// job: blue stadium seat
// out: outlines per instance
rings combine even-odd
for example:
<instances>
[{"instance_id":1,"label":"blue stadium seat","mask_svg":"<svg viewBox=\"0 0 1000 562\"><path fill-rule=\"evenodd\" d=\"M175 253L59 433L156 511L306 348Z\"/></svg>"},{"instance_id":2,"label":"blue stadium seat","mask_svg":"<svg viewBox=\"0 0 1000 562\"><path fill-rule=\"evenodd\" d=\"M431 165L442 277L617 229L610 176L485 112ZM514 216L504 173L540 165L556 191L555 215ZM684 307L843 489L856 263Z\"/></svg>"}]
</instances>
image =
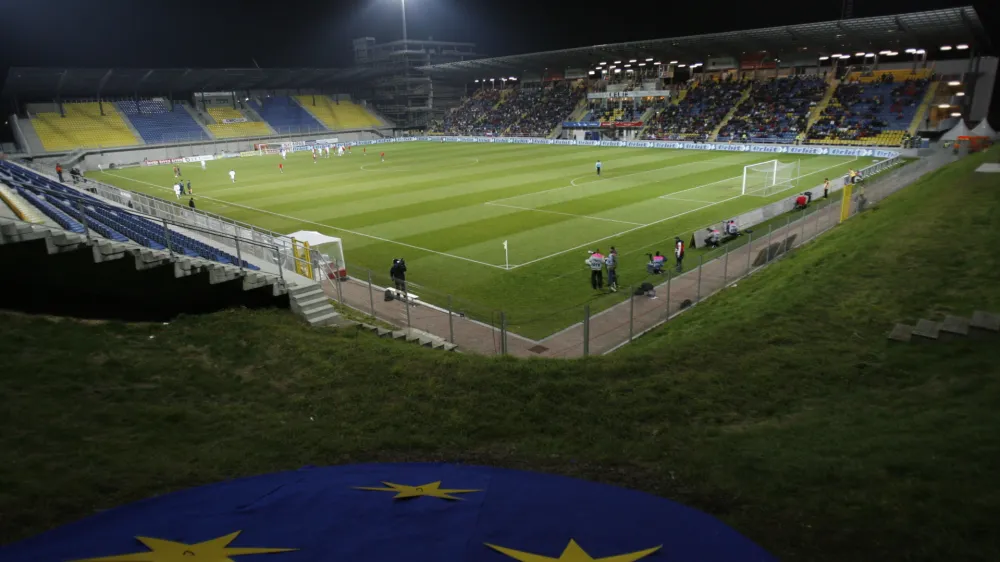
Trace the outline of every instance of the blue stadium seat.
<instances>
[{"instance_id":1,"label":"blue stadium seat","mask_svg":"<svg viewBox=\"0 0 1000 562\"><path fill-rule=\"evenodd\" d=\"M299 130L325 130L326 128L307 111L289 97L284 96L262 98L260 103L256 100L251 100L250 105L260 116L278 132L285 132Z\"/></svg>"},{"instance_id":2,"label":"blue stadium seat","mask_svg":"<svg viewBox=\"0 0 1000 562\"><path fill-rule=\"evenodd\" d=\"M169 109L164 101L156 100L141 100L137 101L128 100L116 102L116 106L132 123L143 139L148 144L155 144L181 142L206 139L207 135L202 128L187 111L182 105L175 104L173 110Z\"/></svg>"}]
</instances>

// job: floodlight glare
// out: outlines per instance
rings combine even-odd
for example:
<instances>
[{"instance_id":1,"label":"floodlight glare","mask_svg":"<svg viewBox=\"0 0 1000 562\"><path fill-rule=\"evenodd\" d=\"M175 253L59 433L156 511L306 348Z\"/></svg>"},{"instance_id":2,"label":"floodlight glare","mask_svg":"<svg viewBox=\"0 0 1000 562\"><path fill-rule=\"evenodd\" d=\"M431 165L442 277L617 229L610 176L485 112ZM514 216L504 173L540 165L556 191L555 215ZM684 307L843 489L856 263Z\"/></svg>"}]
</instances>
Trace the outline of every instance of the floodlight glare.
<instances>
[{"instance_id":1,"label":"floodlight glare","mask_svg":"<svg viewBox=\"0 0 1000 562\"><path fill-rule=\"evenodd\" d=\"M659 61L653 63L655 64L653 65L657 66L661 65L661 62Z\"/></svg>"},{"instance_id":2,"label":"floodlight glare","mask_svg":"<svg viewBox=\"0 0 1000 562\"><path fill-rule=\"evenodd\" d=\"M674 61L670 61L669 64L676 64L679 62L676 60L672 60Z\"/></svg>"},{"instance_id":3,"label":"floodlight glare","mask_svg":"<svg viewBox=\"0 0 1000 562\"><path fill-rule=\"evenodd\" d=\"M949 104L939 104L938 107L942 109L946 109L951 107L951 105Z\"/></svg>"},{"instance_id":4,"label":"floodlight glare","mask_svg":"<svg viewBox=\"0 0 1000 562\"><path fill-rule=\"evenodd\" d=\"M969 45L965 44L960 44L956 46L956 49L961 50L965 50L969 48Z\"/></svg>"},{"instance_id":5,"label":"floodlight glare","mask_svg":"<svg viewBox=\"0 0 1000 562\"><path fill-rule=\"evenodd\" d=\"M820 56L819 59L821 61L825 61L830 59L830 57L828 56Z\"/></svg>"},{"instance_id":6,"label":"floodlight glare","mask_svg":"<svg viewBox=\"0 0 1000 562\"><path fill-rule=\"evenodd\" d=\"M909 48L904 51L909 54L913 54L916 53L916 49L914 48Z\"/></svg>"},{"instance_id":7,"label":"floodlight glare","mask_svg":"<svg viewBox=\"0 0 1000 562\"><path fill-rule=\"evenodd\" d=\"M956 92L955 95L961 97L966 95L965 92Z\"/></svg>"},{"instance_id":8,"label":"floodlight glare","mask_svg":"<svg viewBox=\"0 0 1000 562\"><path fill-rule=\"evenodd\" d=\"M958 86L961 84L960 81L958 81L952 80L954 81L950 81L946 84L949 86Z\"/></svg>"},{"instance_id":9,"label":"floodlight glare","mask_svg":"<svg viewBox=\"0 0 1000 562\"><path fill-rule=\"evenodd\" d=\"M865 52L858 52L854 54L856 55L854 56L861 57L865 55Z\"/></svg>"},{"instance_id":10,"label":"floodlight glare","mask_svg":"<svg viewBox=\"0 0 1000 562\"><path fill-rule=\"evenodd\" d=\"M636 63L637 61L637 59L632 59L628 62L632 63Z\"/></svg>"},{"instance_id":11,"label":"floodlight glare","mask_svg":"<svg viewBox=\"0 0 1000 562\"><path fill-rule=\"evenodd\" d=\"M625 68L629 68L633 65L629 64L624 65Z\"/></svg>"},{"instance_id":12,"label":"floodlight glare","mask_svg":"<svg viewBox=\"0 0 1000 562\"><path fill-rule=\"evenodd\" d=\"M595 71L593 70L592 70L587 73L590 75L595 75Z\"/></svg>"},{"instance_id":13,"label":"floodlight glare","mask_svg":"<svg viewBox=\"0 0 1000 562\"><path fill-rule=\"evenodd\" d=\"M948 45L944 45L940 47L940 50L944 51L948 51L952 50L952 47Z\"/></svg>"},{"instance_id":14,"label":"floodlight glare","mask_svg":"<svg viewBox=\"0 0 1000 562\"><path fill-rule=\"evenodd\" d=\"M953 112L949 115L951 115L951 117L961 117L962 114L959 112Z\"/></svg>"},{"instance_id":15,"label":"floodlight glare","mask_svg":"<svg viewBox=\"0 0 1000 562\"><path fill-rule=\"evenodd\" d=\"M871 58L875 57L875 54L873 53L866 53L865 56L865 58Z\"/></svg>"},{"instance_id":16,"label":"floodlight glare","mask_svg":"<svg viewBox=\"0 0 1000 562\"><path fill-rule=\"evenodd\" d=\"M841 54L833 54L832 57L835 58L842 58L843 55Z\"/></svg>"},{"instance_id":17,"label":"floodlight glare","mask_svg":"<svg viewBox=\"0 0 1000 562\"><path fill-rule=\"evenodd\" d=\"M615 69L614 73L617 74L617 73L621 73L621 69Z\"/></svg>"},{"instance_id":18,"label":"floodlight glare","mask_svg":"<svg viewBox=\"0 0 1000 562\"><path fill-rule=\"evenodd\" d=\"M601 62L600 61L599 66L603 66L607 65L607 62Z\"/></svg>"},{"instance_id":19,"label":"floodlight glare","mask_svg":"<svg viewBox=\"0 0 1000 562\"><path fill-rule=\"evenodd\" d=\"M643 67L647 65L646 64L644 61L643 63L639 63L638 65L639 67Z\"/></svg>"},{"instance_id":20,"label":"floodlight glare","mask_svg":"<svg viewBox=\"0 0 1000 562\"><path fill-rule=\"evenodd\" d=\"M615 66L616 65L621 64L622 61L618 60L616 61L614 61Z\"/></svg>"},{"instance_id":21,"label":"floodlight glare","mask_svg":"<svg viewBox=\"0 0 1000 562\"><path fill-rule=\"evenodd\" d=\"M680 65L676 65L680 68L683 68L687 65L683 64L678 64Z\"/></svg>"},{"instance_id":22,"label":"floodlight glare","mask_svg":"<svg viewBox=\"0 0 1000 562\"><path fill-rule=\"evenodd\" d=\"M925 49L918 49L917 51L916 49L916 54L922 55L926 53Z\"/></svg>"},{"instance_id":23,"label":"floodlight glare","mask_svg":"<svg viewBox=\"0 0 1000 562\"><path fill-rule=\"evenodd\" d=\"M646 62L652 62L654 59L651 57L646 59Z\"/></svg>"}]
</instances>

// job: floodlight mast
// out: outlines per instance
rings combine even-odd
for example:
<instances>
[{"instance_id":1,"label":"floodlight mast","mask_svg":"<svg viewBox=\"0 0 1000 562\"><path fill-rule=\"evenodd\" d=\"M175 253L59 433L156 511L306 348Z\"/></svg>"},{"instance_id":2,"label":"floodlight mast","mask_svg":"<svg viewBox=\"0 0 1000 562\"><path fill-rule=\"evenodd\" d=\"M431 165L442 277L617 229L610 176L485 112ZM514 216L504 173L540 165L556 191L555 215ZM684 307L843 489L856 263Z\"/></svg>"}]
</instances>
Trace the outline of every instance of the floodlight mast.
<instances>
[{"instance_id":1,"label":"floodlight mast","mask_svg":"<svg viewBox=\"0 0 1000 562\"><path fill-rule=\"evenodd\" d=\"M405 0L401 0L402 18L403 34L404 50L405 48L405 44L407 41L407 28L405 6Z\"/></svg>"}]
</instances>

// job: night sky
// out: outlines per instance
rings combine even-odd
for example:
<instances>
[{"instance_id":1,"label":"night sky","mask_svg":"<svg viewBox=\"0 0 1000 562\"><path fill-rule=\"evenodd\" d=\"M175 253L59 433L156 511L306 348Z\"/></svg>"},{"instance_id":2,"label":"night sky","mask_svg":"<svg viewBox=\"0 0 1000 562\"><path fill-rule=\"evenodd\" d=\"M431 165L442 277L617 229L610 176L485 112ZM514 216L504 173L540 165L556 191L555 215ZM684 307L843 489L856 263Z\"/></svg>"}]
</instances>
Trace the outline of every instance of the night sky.
<instances>
[{"instance_id":1,"label":"night sky","mask_svg":"<svg viewBox=\"0 0 1000 562\"><path fill-rule=\"evenodd\" d=\"M400 0L334 0L285 2L270 0L102 0L98 2L63 0L0 0L0 81L4 80L8 66L118 67L252 67L256 63L263 67L340 67L352 64L351 39L370 35L380 42L401 39ZM476 42L480 51L492 56L599 44L837 19L841 13L841 0L714 2L606 2L601 9L587 8L590 3L547 0L406 0L409 37L414 38ZM855 0L853 16L861 17L968 5L968 0ZM987 29L1000 29L1000 1L973 1ZM994 54L1000 46L1000 39L993 37Z\"/></svg>"}]
</instances>

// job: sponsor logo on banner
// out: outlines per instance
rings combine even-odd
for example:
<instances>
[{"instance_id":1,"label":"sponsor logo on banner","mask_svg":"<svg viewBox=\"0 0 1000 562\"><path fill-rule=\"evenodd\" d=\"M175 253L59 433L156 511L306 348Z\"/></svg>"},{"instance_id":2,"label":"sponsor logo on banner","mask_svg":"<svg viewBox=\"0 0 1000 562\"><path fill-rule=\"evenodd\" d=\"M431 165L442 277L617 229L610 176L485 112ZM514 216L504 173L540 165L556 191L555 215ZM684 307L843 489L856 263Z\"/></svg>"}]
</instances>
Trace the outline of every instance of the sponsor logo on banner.
<instances>
[{"instance_id":1,"label":"sponsor logo on banner","mask_svg":"<svg viewBox=\"0 0 1000 562\"><path fill-rule=\"evenodd\" d=\"M634 122L601 122L600 125L601 128L641 128L643 124L641 121L636 121Z\"/></svg>"},{"instance_id":2,"label":"sponsor logo on banner","mask_svg":"<svg viewBox=\"0 0 1000 562\"><path fill-rule=\"evenodd\" d=\"M225 124L231 124L248 122L248 118L225 118L227 119L222 119L222 123Z\"/></svg>"},{"instance_id":3,"label":"sponsor logo on banner","mask_svg":"<svg viewBox=\"0 0 1000 562\"><path fill-rule=\"evenodd\" d=\"M563 123L563 128L597 128L602 126L601 122L593 121L583 121L579 122L573 121L567 121Z\"/></svg>"},{"instance_id":4,"label":"sponsor logo on banner","mask_svg":"<svg viewBox=\"0 0 1000 562\"><path fill-rule=\"evenodd\" d=\"M215 159L215 156L210 154L211 155L202 155L198 156L186 157L182 160L186 163L191 163L205 161L210 161Z\"/></svg>"},{"instance_id":5,"label":"sponsor logo on banner","mask_svg":"<svg viewBox=\"0 0 1000 562\"><path fill-rule=\"evenodd\" d=\"M240 157L259 156L259 152L255 151L243 151L245 152L240 152L239 155Z\"/></svg>"},{"instance_id":6,"label":"sponsor logo on banner","mask_svg":"<svg viewBox=\"0 0 1000 562\"><path fill-rule=\"evenodd\" d=\"M332 145L339 143L337 138L329 138L327 139L318 139L314 142L319 143L324 143Z\"/></svg>"},{"instance_id":7,"label":"sponsor logo on banner","mask_svg":"<svg viewBox=\"0 0 1000 562\"><path fill-rule=\"evenodd\" d=\"M176 158L172 159L145 160L142 165L150 166L165 165L170 164L181 163L185 161L185 158Z\"/></svg>"}]
</instances>

